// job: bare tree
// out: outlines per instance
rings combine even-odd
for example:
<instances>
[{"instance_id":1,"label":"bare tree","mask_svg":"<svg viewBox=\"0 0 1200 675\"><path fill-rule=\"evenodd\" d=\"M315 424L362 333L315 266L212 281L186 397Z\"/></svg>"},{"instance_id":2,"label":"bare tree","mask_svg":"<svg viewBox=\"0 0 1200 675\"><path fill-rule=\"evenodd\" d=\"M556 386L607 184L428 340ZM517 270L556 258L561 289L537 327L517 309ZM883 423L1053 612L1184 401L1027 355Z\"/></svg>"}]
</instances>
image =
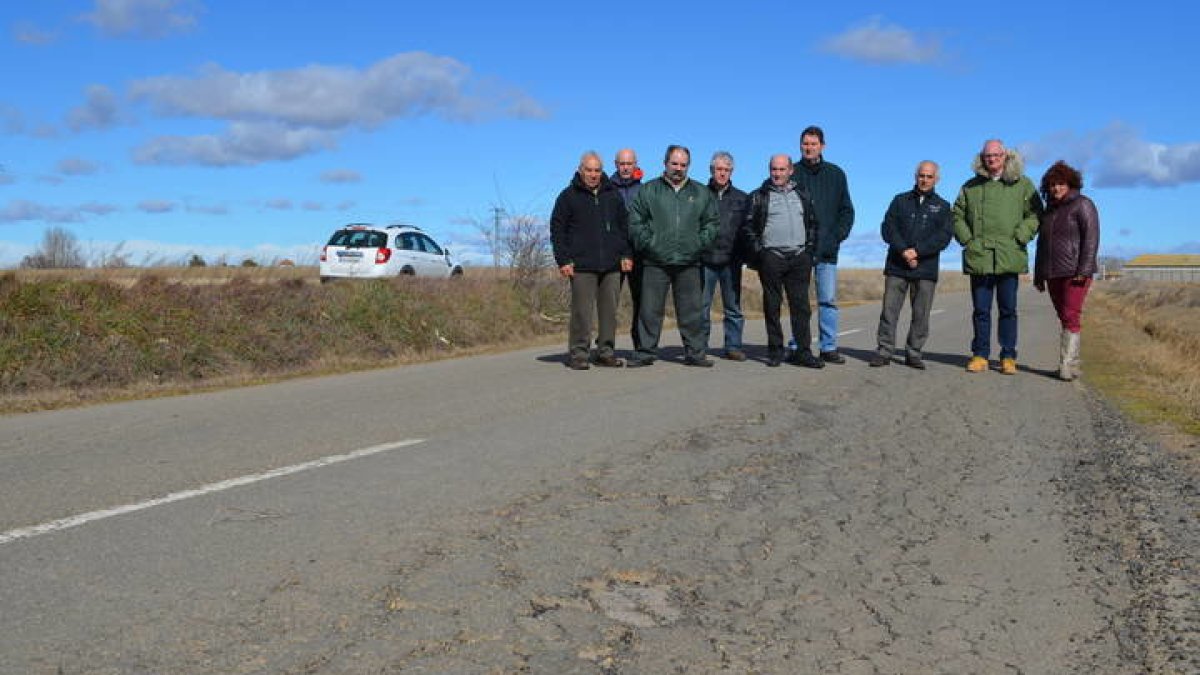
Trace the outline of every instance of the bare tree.
<instances>
[{"instance_id":1,"label":"bare tree","mask_svg":"<svg viewBox=\"0 0 1200 675\"><path fill-rule=\"evenodd\" d=\"M40 247L31 254L24 257L20 263L20 267L38 269L78 268L85 267L85 259L77 239L73 234L61 227L52 227L45 232Z\"/></svg>"}]
</instances>

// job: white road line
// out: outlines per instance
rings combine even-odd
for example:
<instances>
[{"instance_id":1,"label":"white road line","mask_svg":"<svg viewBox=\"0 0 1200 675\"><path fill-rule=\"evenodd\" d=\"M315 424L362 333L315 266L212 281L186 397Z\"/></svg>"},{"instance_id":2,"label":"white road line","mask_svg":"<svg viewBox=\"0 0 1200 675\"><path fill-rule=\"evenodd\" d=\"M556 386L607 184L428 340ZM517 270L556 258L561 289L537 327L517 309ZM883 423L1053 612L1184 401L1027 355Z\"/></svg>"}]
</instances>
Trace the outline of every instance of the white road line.
<instances>
[{"instance_id":1,"label":"white road line","mask_svg":"<svg viewBox=\"0 0 1200 675\"><path fill-rule=\"evenodd\" d=\"M270 470L265 472L237 477L191 489L175 492L159 498L86 513L0 533L0 545L21 539L33 537L58 531L100 520L229 489L385 452L404 447L422 443L425 439L408 439L397 442L373 446L338 455L333 455L302 463Z\"/></svg>"}]
</instances>

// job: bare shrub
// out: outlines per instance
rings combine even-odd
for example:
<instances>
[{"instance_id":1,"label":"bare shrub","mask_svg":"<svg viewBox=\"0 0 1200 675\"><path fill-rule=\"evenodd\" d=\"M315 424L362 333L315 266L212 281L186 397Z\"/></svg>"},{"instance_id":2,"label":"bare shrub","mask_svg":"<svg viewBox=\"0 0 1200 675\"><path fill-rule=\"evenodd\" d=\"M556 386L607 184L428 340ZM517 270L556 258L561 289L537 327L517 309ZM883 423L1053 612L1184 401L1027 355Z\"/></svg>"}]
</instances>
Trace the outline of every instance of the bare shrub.
<instances>
[{"instance_id":1,"label":"bare shrub","mask_svg":"<svg viewBox=\"0 0 1200 675\"><path fill-rule=\"evenodd\" d=\"M39 248L33 253L24 257L20 263L20 267L32 269L47 269L80 268L85 267L85 260L78 241L74 234L62 227L52 227L45 232Z\"/></svg>"}]
</instances>

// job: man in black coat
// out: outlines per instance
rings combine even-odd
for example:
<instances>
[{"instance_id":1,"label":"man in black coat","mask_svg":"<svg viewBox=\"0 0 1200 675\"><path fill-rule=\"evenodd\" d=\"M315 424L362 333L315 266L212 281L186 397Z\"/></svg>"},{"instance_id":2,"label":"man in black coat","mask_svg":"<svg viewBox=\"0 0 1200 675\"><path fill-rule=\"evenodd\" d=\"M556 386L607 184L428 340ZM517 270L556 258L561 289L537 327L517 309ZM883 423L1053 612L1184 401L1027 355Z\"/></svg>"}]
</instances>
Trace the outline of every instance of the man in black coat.
<instances>
[{"instance_id":1,"label":"man in black coat","mask_svg":"<svg viewBox=\"0 0 1200 675\"><path fill-rule=\"evenodd\" d=\"M873 367L889 366L895 346L895 338L899 315L906 295L910 298L912 315L908 337L905 363L913 368L925 369L921 351L928 335L929 317L938 278L940 252L945 249L953 235L953 219L950 204L933 190L940 177L937 163L926 160L917 165L914 189L895 196L886 213L881 228L882 239L889 245L885 267L885 288L877 335L877 351L868 364Z\"/></svg>"},{"instance_id":2,"label":"man in black coat","mask_svg":"<svg viewBox=\"0 0 1200 675\"><path fill-rule=\"evenodd\" d=\"M734 168L733 156L725 151L717 151L710 161L710 178L708 186L717 200L720 222L716 238L713 243L701 256L703 267L704 330L705 344L708 345L711 335L711 311L716 289L720 286L723 312L723 358L735 361L746 361L742 340L744 320L741 308L742 260L742 231L748 205L748 195L732 185L731 179Z\"/></svg>"},{"instance_id":3,"label":"man in black coat","mask_svg":"<svg viewBox=\"0 0 1200 675\"><path fill-rule=\"evenodd\" d=\"M558 196L552 213L550 226L553 251L561 276L571 281L571 316L569 328L567 365L574 370L587 370L589 366L593 314L598 315L598 331L594 361L598 366L619 367L624 363L614 355L617 306L622 273L633 269L628 230L628 214L620 193L604 174L602 161L596 153L589 151L582 156L579 167L570 184Z\"/></svg>"}]
</instances>

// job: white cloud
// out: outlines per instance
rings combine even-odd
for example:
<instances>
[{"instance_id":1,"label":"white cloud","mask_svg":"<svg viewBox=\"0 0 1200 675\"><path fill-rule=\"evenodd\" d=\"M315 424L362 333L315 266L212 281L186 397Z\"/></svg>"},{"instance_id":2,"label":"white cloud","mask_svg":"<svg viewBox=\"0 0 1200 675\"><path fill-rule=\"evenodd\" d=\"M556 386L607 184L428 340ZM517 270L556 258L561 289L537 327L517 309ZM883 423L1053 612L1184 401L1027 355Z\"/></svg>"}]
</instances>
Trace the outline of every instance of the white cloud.
<instances>
[{"instance_id":1,"label":"white cloud","mask_svg":"<svg viewBox=\"0 0 1200 675\"><path fill-rule=\"evenodd\" d=\"M198 213L208 215L226 215L230 212L227 206L218 204L209 206L201 205L188 205L186 208L187 212L194 213Z\"/></svg>"},{"instance_id":2,"label":"white cloud","mask_svg":"<svg viewBox=\"0 0 1200 675\"><path fill-rule=\"evenodd\" d=\"M352 126L374 127L393 119L433 114L457 121L473 120L496 115L512 117L545 117L545 110L522 92L473 78L469 67L455 59L422 52L410 52L393 55L362 70L313 64L299 69L242 73L226 70L215 64L205 67L197 77L153 77L134 82L129 89L133 98L147 100L159 114L234 120L268 119L296 126L340 129Z\"/></svg>"},{"instance_id":3,"label":"white cloud","mask_svg":"<svg viewBox=\"0 0 1200 675\"><path fill-rule=\"evenodd\" d=\"M482 120L495 117L542 118L548 115L540 104L516 88L473 75L469 67L455 59L422 52L408 52L391 56L363 69L316 65L296 69L240 73L213 64L205 67L194 77L164 76L142 79L129 84L131 98L147 103L157 115L221 120L229 123L229 130L219 135L156 138L137 150L135 156L142 163L241 165L287 159L333 147L342 133L350 129L373 130L392 120L431 115L458 122Z\"/></svg>"},{"instance_id":4,"label":"white cloud","mask_svg":"<svg viewBox=\"0 0 1200 675\"><path fill-rule=\"evenodd\" d=\"M56 41L58 36L52 32L42 30L32 23L27 21L22 21L14 25L12 29L12 37L18 43L37 46L41 46L50 44Z\"/></svg>"},{"instance_id":5,"label":"white cloud","mask_svg":"<svg viewBox=\"0 0 1200 675\"><path fill-rule=\"evenodd\" d=\"M842 33L823 40L819 46L820 50L850 59L879 64L910 63L932 63L943 57L940 41L934 37L919 34L896 24L887 24L881 16L875 15Z\"/></svg>"},{"instance_id":6,"label":"white cloud","mask_svg":"<svg viewBox=\"0 0 1200 675\"><path fill-rule=\"evenodd\" d=\"M1144 140L1132 126L1118 122L1100 130L1080 134L1073 132L1060 132L1019 147L1030 163L1047 164L1060 159L1085 171L1085 178L1098 187L1132 187L1137 186L1166 187L1200 182L1200 141L1169 144Z\"/></svg>"},{"instance_id":7,"label":"white cloud","mask_svg":"<svg viewBox=\"0 0 1200 675\"><path fill-rule=\"evenodd\" d=\"M121 117L117 97L109 88L102 85L92 85L86 88L85 103L81 106L71 109L67 114L67 126L73 131L77 132L90 129L105 129L116 125Z\"/></svg>"},{"instance_id":8,"label":"white cloud","mask_svg":"<svg viewBox=\"0 0 1200 675\"><path fill-rule=\"evenodd\" d=\"M305 201L301 203L301 209L308 211L324 211L324 205L318 202L312 201Z\"/></svg>"},{"instance_id":9,"label":"white cloud","mask_svg":"<svg viewBox=\"0 0 1200 675\"><path fill-rule=\"evenodd\" d=\"M12 184L16 182L16 178L11 174L1 168L0 169L0 185L8 185Z\"/></svg>"},{"instance_id":10,"label":"white cloud","mask_svg":"<svg viewBox=\"0 0 1200 675\"><path fill-rule=\"evenodd\" d=\"M0 210L0 223L5 223L29 221L39 221L53 223L68 223L82 221L82 216L77 209L64 208L49 206L27 200L12 200Z\"/></svg>"},{"instance_id":11,"label":"white cloud","mask_svg":"<svg viewBox=\"0 0 1200 675\"><path fill-rule=\"evenodd\" d=\"M97 172L98 166L94 163L85 159L73 157L60 160L56 166L56 171L62 175L73 176L90 175Z\"/></svg>"},{"instance_id":12,"label":"white cloud","mask_svg":"<svg viewBox=\"0 0 1200 675\"><path fill-rule=\"evenodd\" d=\"M356 183L361 182L362 178L361 174L357 171L346 169L336 169L323 172L320 176L321 182L328 183Z\"/></svg>"},{"instance_id":13,"label":"white cloud","mask_svg":"<svg viewBox=\"0 0 1200 675\"><path fill-rule=\"evenodd\" d=\"M275 210L291 210L293 207L293 203L290 199L284 198L274 198L266 201L264 204L267 208Z\"/></svg>"},{"instance_id":14,"label":"white cloud","mask_svg":"<svg viewBox=\"0 0 1200 675\"><path fill-rule=\"evenodd\" d=\"M6 104L0 103L0 125L2 125L4 133L11 134L19 134L25 132L25 126L24 117L18 109Z\"/></svg>"},{"instance_id":15,"label":"white cloud","mask_svg":"<svg viewBox=\"0 0 1200 675\"><path fill-rule=\"evenodd\" d=\"M167 213L175 211L178 205L174 201L154 199L147 199L138 203L137 208L142 212L156 214Z\"/></svg>"},{"instance_id":16,"label":"white cloud","mask_svg":"<svg viewBox=\"0 0 1200 675\"><path fill-rule=\"evenodd\" d=\"M77 207L77 211L84 213L103 216L120 210L118 206L96 202L88 202Z\"/></svg>"},{"instance_id":17,"label":"white cloud","mask_svg":"<svg viewBox=\"0 0 1200 675\"><path fill-rule=\"evenodd\" d=\"M249 166L269 161L290 159L336 146L336 134L322 130L307 128L294 129L275 123L248 123L236 122L223 135L178 136L163 136L152 139L133 150L134 161L139 164L168 165Z\"/></svg>"},{"instance_id":18,"label":"white cloud","mask_svg":"<svg viewBox=\"0 0 1200 675\"><path fill-rule=\"evenodd\" d=\"M199 2L184 0L95 0L94 11L81 16L82 21L94 24L104 35L111 37L133 37L147 39L161 38L173 33L191 31L197 24L197 15L203 8Z\"/></svg>"}]
</instances>

